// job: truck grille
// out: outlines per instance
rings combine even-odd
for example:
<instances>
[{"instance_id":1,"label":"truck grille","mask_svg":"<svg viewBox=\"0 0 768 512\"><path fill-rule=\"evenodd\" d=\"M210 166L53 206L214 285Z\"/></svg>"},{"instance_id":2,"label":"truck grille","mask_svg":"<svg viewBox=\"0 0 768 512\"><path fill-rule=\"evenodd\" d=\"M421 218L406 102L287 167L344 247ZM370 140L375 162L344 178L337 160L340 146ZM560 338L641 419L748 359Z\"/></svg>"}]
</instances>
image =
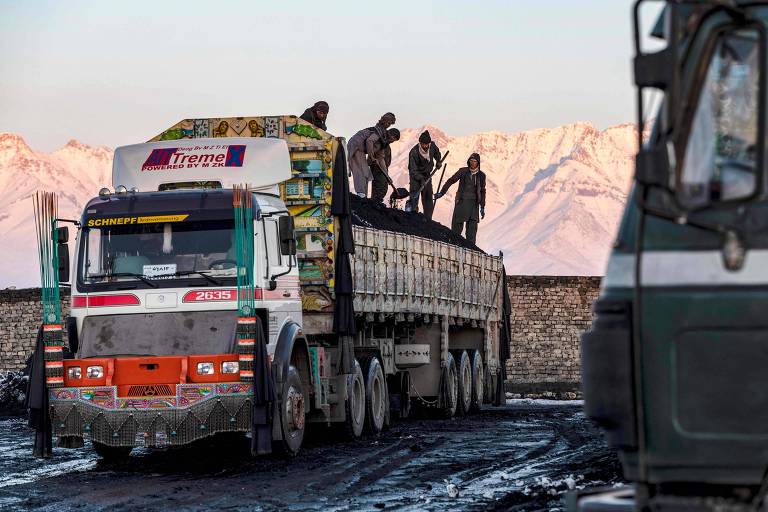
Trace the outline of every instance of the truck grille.
<instances>
[{"instance_id":1,"label":"truck grille","mask_svg":"<svg viewBox=\"0 0 768 512\"><path fill-rule=\"evenodd\" d=\"M163 396L173 396L174 394L169 385L159 384L157 385L138 385L130 386L127 395L129 397Z\"/></svg>"}]
</instances>

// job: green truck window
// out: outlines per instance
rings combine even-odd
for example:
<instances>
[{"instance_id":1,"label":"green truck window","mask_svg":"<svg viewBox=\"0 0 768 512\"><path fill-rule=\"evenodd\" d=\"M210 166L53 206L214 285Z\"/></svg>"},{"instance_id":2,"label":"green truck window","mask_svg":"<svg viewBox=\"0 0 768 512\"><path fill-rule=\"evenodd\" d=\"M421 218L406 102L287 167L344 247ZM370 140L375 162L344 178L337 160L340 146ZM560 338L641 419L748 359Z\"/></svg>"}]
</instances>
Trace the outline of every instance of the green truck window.
<instances>
[{"instance_id":1,"label":"green truck window","mask_svg":"<svg viewBox=\"0 0 768 512\"><path fill-rule=\"evenodd\" d=\"M746 199L755 194L758 151L759 113L760 36L756 30L740 30L719 35L705 74L691 126L680 177L679 198L684 205L691 208L701 207L712 203Z\"/></svg>"}]
</instances>

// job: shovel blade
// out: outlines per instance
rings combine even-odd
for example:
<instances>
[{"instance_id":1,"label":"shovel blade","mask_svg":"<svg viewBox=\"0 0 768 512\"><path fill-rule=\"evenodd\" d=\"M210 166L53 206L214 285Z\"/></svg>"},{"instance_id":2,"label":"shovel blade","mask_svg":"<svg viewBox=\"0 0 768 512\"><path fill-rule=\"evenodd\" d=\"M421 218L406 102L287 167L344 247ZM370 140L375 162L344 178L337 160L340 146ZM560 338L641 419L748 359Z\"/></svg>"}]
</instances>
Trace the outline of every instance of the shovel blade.
<instances>
[{"instance_id":1,"label":"shovel blade","mask_svg":"<svg viewBox=\"0 0 768 512\"><path fill-rule=\"evenodd\" d=\"M409 193L407 189L403 188L396 188L392 193L390 197L393 199L403 199L409 196Z\"/></svg>"}]
</instances>

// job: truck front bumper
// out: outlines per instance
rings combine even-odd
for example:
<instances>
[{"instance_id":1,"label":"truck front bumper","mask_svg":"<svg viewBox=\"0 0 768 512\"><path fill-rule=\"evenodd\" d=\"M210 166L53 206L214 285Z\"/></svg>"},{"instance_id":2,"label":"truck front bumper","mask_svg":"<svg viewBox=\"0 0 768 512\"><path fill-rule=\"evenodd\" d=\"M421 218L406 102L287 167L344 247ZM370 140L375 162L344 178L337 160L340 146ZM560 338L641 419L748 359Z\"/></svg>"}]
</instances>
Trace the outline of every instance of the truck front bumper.
<instances>
[{"instance_id":1,"label":"truck front bumper","mask_svg":"<svg viewBox=\"0 0 768 512\"><path fill-rule=\"evenodd\" d=\"M48 390L53 434L60 437L88 437L92 440L109 446L156 447L183 445L220 432L250 431L251 425L253 385L249 383L212 383L208 384L177 384L175 396L154 396L135 398L118 397L116 386L55 388Z\"/></svg>"}]
</instances>

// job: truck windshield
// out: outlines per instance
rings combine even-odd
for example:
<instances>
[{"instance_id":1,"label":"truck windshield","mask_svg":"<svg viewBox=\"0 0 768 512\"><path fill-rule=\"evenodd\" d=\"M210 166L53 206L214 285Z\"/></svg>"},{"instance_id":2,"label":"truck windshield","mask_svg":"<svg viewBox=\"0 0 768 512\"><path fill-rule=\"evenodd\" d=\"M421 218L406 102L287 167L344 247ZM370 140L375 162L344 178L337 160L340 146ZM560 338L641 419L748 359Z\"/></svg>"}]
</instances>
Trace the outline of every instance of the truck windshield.
<instances>
[{"instance_id":1,"label":"truck windshield","mask_svg":"<svg viewBox=\"0 0 768 512\"><path fill-rule=\"evenodd\" d=\"M194 221L123 224L85 227L81 239L81 257L78 272L80 282L87 285L131 282L143 286L178 286L178 280L203 279L210 284L221 284L222 279L236 276L236 262L233 223L231 219Z\"/></svg>"}]
</instances>

